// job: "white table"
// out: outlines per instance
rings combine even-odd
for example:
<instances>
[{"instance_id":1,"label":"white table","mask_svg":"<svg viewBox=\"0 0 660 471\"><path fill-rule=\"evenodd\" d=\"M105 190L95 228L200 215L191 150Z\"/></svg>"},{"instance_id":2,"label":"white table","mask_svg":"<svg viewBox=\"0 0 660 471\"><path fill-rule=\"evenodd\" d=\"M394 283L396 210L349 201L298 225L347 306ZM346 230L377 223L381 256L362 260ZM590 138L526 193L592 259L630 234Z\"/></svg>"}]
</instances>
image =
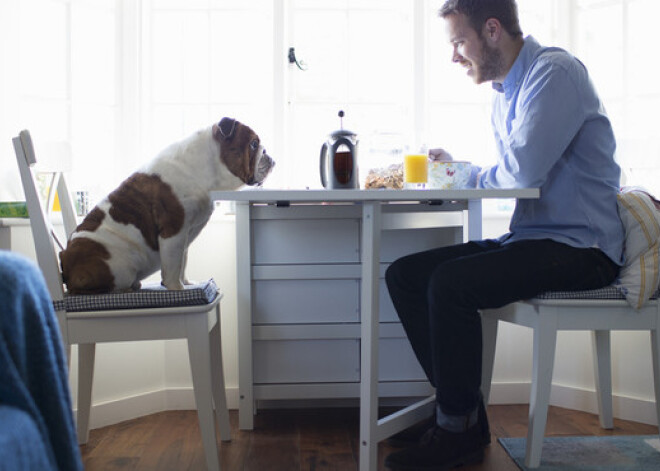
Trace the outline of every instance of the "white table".
<instances>
[{"instance_id":1,"label":"white table","mask_svg":"<svg viewBox=\"0 0 660 471\"><path fill-rule=\"evenodd\" d=\"M215 191L210 194L213 201L237 201L240 209L256 204L339 203L351 203L362 206L361 299L361 359L360 392L360 448L359 469L372 471L377 469L377 448L378 442L430 415L434 404L434 397L430 397L386 417L378 419L378 396L379 280L380 248L383 205L398 202L428 202L459 201L467 202L468 240L477 240L482 238L482 200L489 198L539 198L539 189L495 190L472 189L458 190L268 190L258 189L241 191ZM251 345L240 345L240 338L251 338L250 327L250 312L242 312L242 297L239 293L239 354L251 362ZM248 256L249 245L241 242L246 240L249 229L237 221L238 257ZM239 384L241 402L252 403L251 375L248 382ZM237 278L239 292L242 283L249 283L250 275L243 264L238 263ZM242 413L241 428L252 428L252 417ZM411 209L418 205L410 204Z\"/></svg>"}]
</instances>

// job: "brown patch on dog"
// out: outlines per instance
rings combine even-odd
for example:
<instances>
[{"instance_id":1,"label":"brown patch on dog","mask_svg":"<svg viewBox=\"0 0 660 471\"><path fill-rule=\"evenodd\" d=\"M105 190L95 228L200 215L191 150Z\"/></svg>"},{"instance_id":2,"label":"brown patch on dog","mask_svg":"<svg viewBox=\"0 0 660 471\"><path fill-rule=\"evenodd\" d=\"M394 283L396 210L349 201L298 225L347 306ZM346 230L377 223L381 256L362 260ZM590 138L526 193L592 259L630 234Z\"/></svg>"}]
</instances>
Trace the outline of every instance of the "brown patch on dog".
<instances>
[{"instance_id":1,"label":"brown patch on dog","mask_svg":"<svg viewBox=\"0 0 660 471\"><path fill-rule=\"evenodd\" d=\"M259 149L259 145L260 141L258 135L249 127L229 118L223 118L219 123L213 125L213 136L221 145L220 159L234 175L241 179L245 184L251 184L255 179L255 165L258 159L257 153Z\"/></svg>"},{"instance_id":2,"label":"brown patch on dog","mask_svg":"<svg viewBox=\"0 0 660 471\"><path fill-rule=\"evenodd\" d=\"M80 232L85 231L92 232L96 231L101 224L105 217L105 212L97 207L96 207L91 211L89 212L80 225L76 228L76 232Z\"/></svg>"},{"instance_id":3,"label":"brown patch on dog","mask_svg":"<svg viewBox=\"0 0 660 471\"><path fill-rule=\"evenodd\" d=\"M169 184L165 183L158 175L141 173L135 173L125 181L108 196L111 206L108 213L117 223L134 225L141 233L148 246L155 251L159 250L158 237L168 238L179 233L183 226L185 215L184 208Z\"/></svg>"},{"instance_id":4,"label":"brown patch on dog","mask_svg":"<svg viewBox=\"0 0 660 471\"><path fill-rule=\"evenodd\" d=\"M87 238L80 237L70 240L65 251L60 252L63 280L71 294L92 294L108 292L114 290L114 277L106 261L110 258L110 253L102 244Z\"/></svg>"}]
</instances>

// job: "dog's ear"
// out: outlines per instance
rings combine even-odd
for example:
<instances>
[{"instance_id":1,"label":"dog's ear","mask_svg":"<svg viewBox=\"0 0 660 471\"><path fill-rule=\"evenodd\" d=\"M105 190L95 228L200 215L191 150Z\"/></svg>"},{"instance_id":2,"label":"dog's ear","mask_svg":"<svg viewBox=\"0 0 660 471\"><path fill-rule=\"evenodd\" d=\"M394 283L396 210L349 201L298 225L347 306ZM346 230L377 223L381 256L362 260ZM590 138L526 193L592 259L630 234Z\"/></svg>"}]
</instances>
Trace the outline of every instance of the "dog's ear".
<instances>
[{"instance_id":1,"label":"dog's ear","mask_svg":"<svg viewBox=\"0 0 660 471\"><path fill-rule=\"evenodd\" d=\"M221 141L229 140L233 137L235 130L237 122L235 119L225 117L221 119L219 123L213 125L213 135L216 140Z\"/></svg>"}]
</instances>

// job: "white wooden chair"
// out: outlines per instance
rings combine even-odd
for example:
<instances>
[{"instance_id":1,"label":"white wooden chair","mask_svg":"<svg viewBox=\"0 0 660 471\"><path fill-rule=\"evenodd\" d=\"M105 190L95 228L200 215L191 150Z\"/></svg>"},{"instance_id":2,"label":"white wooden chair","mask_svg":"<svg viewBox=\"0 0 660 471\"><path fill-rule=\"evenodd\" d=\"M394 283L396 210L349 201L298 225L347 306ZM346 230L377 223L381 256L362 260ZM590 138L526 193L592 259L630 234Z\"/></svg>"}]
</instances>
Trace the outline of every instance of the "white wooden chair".
<instances>
[{"instance_id":1,"label":"white wooden chair","mask_svg":"<svg viewBox=\"0 0 660 471\"><path fill-rule=\"evenodd\" d=\"M498 324L501 320L533 329L533 364L525 463L531 469L540 465L551 388L557 333L562 330L591 330L598 407L601 426L606 429L613 428L611 363L610 350L610 332L614 330L646 330L650 332L656 404L656 417L660 425L660 305L658 299L658 255L660 240L660 216L650 199L642 200L639 194L630 193L619 195L619 212L626 230L626 265L622 268L619 288L612 286L593 291L547 293L534 299L512 303L501 308L482 311L483 355L482 392L486 404L490 393Z\"/></svg>"},{"instance_id":2,"label":"white wooden chair","mask_svg":"<svg viewBox=\"0 0 660 471\"><path fill-rule=\"evenodd\" d=\"M96 343L183 338L187 339L195 398L208 470L220 470L217 438L215 424L216 420L222 441L230 441L230 429L225 390L221 348L220 315L220 301L222 296L213 280L178 291L169 291L158 285L131 293L75 296L65 292L58 260L59 243L52 228L50 217L43 207L36 183L33 165L37 162L29 131L22 131L13 141L28 208L39 266L43 272L56 310L63 340L66 346L78 344L78 392L77 429L79 444L87 443ZM56 172L50 189L57 188L67 235L77 226L72 202L63 175ZM53 194L49 199L48 209L52 207Z\"/></svg>"},{"instance_id":3,"label":"white wooden chair","mask_svg":"<svg viewBox=\"0 0 660 471\"><path fill-rule=\"evenodd\" d=\"M482 393L487 403L490 392L498 321L508 322L533 329L533 365L525 462L526 466L534 469L540 465L542 446L546 426L555 354L557 332L561 330L592 330L592 338L597 399L601 426L606 429L613 429L613 423L610 345L610 331L615 330L649 330L651 336L657 420L660 424L660 337L657 332L660 327L660 306L657 299L650 302L639 311L635 311L625 299L534 299L510 304L500 309L483 311L482 316L483 342L483 356Z\"/></svg>"}]
</instances>

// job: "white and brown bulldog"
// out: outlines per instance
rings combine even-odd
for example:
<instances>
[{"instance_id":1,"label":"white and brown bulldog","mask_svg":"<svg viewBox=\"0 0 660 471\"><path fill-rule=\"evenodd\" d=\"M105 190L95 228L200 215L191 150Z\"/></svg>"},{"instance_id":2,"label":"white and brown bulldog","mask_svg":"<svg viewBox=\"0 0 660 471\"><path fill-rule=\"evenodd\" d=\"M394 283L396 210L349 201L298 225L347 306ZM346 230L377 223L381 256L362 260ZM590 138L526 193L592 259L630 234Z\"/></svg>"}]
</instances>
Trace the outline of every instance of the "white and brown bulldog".
<instances>
[{"instance_id":1,"label":"white and brown bulldog","mask_svg":"<svg viewBox=\"0 0 660 471\"><path fill-rule=\"evenodd\" d=\"M85 218L70 237L66 249L60 253L64 281L71 294L88 294L139 289L141 280L161 269L162 284L169 289L180 290L186 282L184 274L188 246L197 236L208 221L213 211L213 203L209 197L210 190L233 190L245 185L260 185L275 165L261 144L258 135L247 126L233 119L223 118L220 122L164 149L153 161L131 176L97 205Z\"/></svg>"}]
</instances>

